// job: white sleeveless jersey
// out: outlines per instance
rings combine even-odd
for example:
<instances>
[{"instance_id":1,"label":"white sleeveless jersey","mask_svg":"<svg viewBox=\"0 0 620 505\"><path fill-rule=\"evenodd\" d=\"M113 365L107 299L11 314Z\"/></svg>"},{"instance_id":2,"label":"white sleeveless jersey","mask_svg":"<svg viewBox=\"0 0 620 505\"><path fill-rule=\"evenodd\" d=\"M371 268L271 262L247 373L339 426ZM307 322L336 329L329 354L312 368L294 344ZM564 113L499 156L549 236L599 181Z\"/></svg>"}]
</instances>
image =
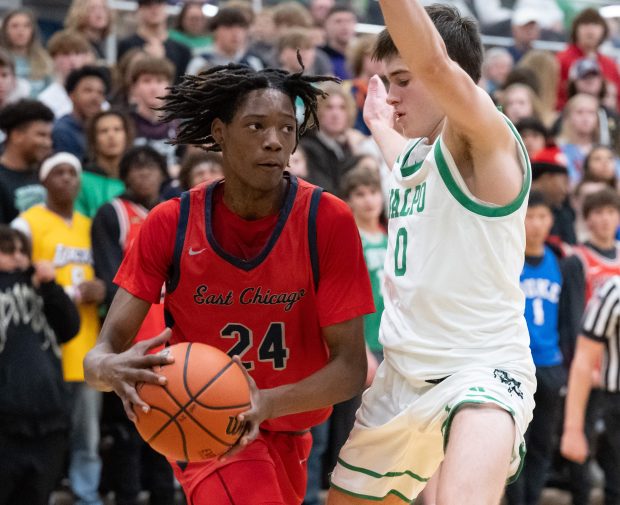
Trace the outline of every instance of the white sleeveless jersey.
<instances>
[{"instance_id":1,"label":"white sleeveless jersey","mask_svg":"<svg viewBox=\"0 0 620 505\"><path fill-rule=\"evenodd\" d=\"M508 123L517 139L518 154L524 173L523 187L515 202L502 207L482 202L472 195L461 176L450 153L439 137L432 146L425 143L425 139L412 139L398 159L392 172L389 200L389 241L384 272L384 310L379 334L386 358L400 373L416 380L440 379L465 368L480 366L504 367L530 374L534 369L529 346L529 336L524 316L524 297L518 280L524 263L525 237L524 221L531 180L531 171L526 151L516 130Z\"/></svg>"}]
</instances>

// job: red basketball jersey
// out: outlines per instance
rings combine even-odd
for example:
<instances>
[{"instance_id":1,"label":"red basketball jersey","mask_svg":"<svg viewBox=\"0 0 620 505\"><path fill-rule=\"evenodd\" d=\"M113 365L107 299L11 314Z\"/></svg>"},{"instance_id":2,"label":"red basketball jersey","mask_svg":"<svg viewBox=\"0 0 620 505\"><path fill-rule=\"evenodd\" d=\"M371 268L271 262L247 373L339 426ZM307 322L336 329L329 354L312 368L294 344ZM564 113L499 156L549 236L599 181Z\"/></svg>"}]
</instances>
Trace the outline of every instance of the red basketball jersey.
<instances>
[{"instance_id":1,"label":"red basketball jersey","mask_svg":"<svg viewBox=\"0 0 620 505\"><path fill-rule=\"evenodd\" d=\"M238 355L261 390L299 381L325 366L328 360L328 352L319 323L315 289L320 281L316 248L316 216L322 190L291 176L288 192L273 233L259 254L251 260L241 260L222 249L213 234L212 223L213 195L217 182L206 187L202 186L183 194L171 273L165 294L165 308L168 326L172 328L172 342L197 341L217 347L232 356ZM299 431L319 423L328 417L330 408L267 420L262 427L270 430Z\"/></svg>"},{"instance_id":2,"label":"red basketball jersey","mask_svg":"<svg viewBox=\"0 0 620 505\"><path fill-rule=\"evenodd\" d=\"M148 214L148 210L140 205L122 198L115 198L111 203L116 213L119 224L119 242L123 249L123 256L126 256L128 251L137 237L140 229ZM165 329L164 306L161 304L152 304L134 340L135 342L145 340L158 335Z\"/></svg>"},{"instance_id":3,"label":"red basketball jersey","mask_svg":"<svg viewBox=\"0 0 620 505\"><path fill-rule=\"evenodd\" d=\"M611 276L620 275L620 243L616 243L616 259L610 259L600 254L593 249L584 245L579 245L574 247L574 252L581 261L584 269L585 285L585 303L587 304L594 292Z\"/></svg>"}]
</instances>

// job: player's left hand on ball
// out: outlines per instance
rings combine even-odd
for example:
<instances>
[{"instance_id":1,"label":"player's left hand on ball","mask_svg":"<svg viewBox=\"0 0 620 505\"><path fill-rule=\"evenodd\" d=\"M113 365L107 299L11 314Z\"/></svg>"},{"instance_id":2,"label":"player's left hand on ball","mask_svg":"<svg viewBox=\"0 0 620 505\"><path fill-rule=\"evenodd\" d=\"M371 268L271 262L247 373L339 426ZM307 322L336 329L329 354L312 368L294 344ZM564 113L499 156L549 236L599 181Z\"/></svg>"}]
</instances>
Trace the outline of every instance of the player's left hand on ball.
<instances>
[{"instance_id":1,"label":"player's left hand on ball","mask_svg":"<svg viewBox=\"0 0 620 505\"><path fill-rule=\"evenodd\" d=\"M238 356L234 356L233 360L242 370L250 387L251 401L251 407L237 416L237 419L242 422L247 422L243 433L236 444L219 459L223 461L230 458L242 450L256 439L259 433L260 424L270 417L268 403L253 379L248 373L245 367Z\"/></svg>"}]
</instances>

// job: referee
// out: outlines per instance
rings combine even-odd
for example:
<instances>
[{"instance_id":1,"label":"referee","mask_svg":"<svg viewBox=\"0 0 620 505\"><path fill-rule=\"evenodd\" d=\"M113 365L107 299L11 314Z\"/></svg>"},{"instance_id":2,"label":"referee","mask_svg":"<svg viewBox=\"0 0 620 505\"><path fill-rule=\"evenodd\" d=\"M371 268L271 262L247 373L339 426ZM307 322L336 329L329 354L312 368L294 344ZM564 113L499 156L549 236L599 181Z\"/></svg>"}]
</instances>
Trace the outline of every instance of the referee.
<instances>
[{"instance_id":1,"label":"referee","mask_svg":"<svg viewBox=\"0 0 620 505\"><path fill-rule=\"evenodd\" d=\"M601 363L600 386L604 392L603 416L606 428L608 441L614 454L620 455L620 377L620 276L614 276L609 278L592 298L588 305L584 315L581 333L577 340L576 349L570 370L567 395L566 399L564 428L560 447L561 453L566 459L582 464L588 458L588 444L584 428L584 421L586 408L592 387L599 387L595 382L596 373Z\"/></svg>"}]
</instances>

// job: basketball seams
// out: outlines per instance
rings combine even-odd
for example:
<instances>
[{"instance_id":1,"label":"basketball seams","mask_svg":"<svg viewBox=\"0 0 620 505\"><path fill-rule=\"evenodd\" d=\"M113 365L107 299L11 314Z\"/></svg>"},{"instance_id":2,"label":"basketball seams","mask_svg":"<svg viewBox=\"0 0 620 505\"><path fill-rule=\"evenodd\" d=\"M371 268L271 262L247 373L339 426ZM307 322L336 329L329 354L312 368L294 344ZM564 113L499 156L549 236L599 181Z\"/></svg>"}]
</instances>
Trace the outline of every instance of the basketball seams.
<instances>
[{"instance_id":1,"label":"basketball seams","mask_svg":"<svg viewBox=\"0 0 620 505\"><path fill-rule=\"evenodd\" d=\"M180 433L183 447L183 453L187 461L189 459L187 450L187 446L185 434L182 428L179 423L175 418L176 416L171 416L168 412L161 408L157 407L151 407L153 411L157 411L171 418L154 434L147 440L149 444L155 440L163 431L171 425L171 422L174 422Z\"/></svg>"},{"instance_id":2,"label":"basketball seams","mask_svg":"<svg viewBox=\"0 0 620 505\"><path fill-rule=\"evenodd\" d=\"M226 354L216 348L210 348L219 356L213 355L214 362L210 362L211 356L202 349L208 347L201 344L194 346L188 342L176 351L178 366L171 368L170 384L164 386L141 383L136 386L139 392L147 384L149 393L144 398L151 397L153 417L138 430L152 433L145 441L155 447L160 445L163 452L167 444L178 452L174 458L189 461L197 456L194 440L198 440L206 434L213 442L203 441L199 443L210 445L217 454L235 445L238 441L238 437L230 444L230 435L234 435L238 428L231 428L230 422L241 412L251 406L251 400L240 404L221 406L209 405L212 395L215 402L232 400L219 385L219 381L238 383L241 379L237 370L232 367L236 364ZM204 383L204 372L213 372L214 365L222 367ZM193 395L190 388L195 387L203 381L203 385ZM227 411L228 427L224 430L226 420L219 412ZM176 432L170 430L172 424L181 434L180 441ZM190 359L191 347L195 347L194 358ZM215 443L220 444L221 448L212 447ZM204 403L198 399L204 394ZM212 418L207 411L213 411ZM236 395L238 400L246 400ZM142 416L138 415L138 424ZM180 354L185 355L182 361ZM203 356L206 361L202 363ZM162 389L166 394L161 394Z\"/></svg>"},{"instance_id":3,"label":"basketball seams","mask_svg":"<svg viewBox=\"0 0 620 505\"><path fill-rule=\"evenodd\" d=\"M200 423L187 409L193 402L204 408L215 410L222 410L234 408L239 408L252 405L249 403L239 405L216 407L210 407L199 402L196 398L200 395L227 371L234 363L232 360L228 363L216 374L194 395L191 392L187 383L187 371L192 343L189 343L185 355L183 374L183 382L185 390L189 398L188 402L184 405L169 391L167 387L161 387L166 393L176 404L180 410L172 416L168 413L166 414L171 418L149 439L149 443L155 439L160 434L173 422L177 423L177 417L183 413L197 425L201 429L215 440L228 447L232 447L233 445L221 439ZM185 448L185 438L183 435L183 444ZM188 456L185 450L185 455Z\"/></svg>"}]
</instances>

